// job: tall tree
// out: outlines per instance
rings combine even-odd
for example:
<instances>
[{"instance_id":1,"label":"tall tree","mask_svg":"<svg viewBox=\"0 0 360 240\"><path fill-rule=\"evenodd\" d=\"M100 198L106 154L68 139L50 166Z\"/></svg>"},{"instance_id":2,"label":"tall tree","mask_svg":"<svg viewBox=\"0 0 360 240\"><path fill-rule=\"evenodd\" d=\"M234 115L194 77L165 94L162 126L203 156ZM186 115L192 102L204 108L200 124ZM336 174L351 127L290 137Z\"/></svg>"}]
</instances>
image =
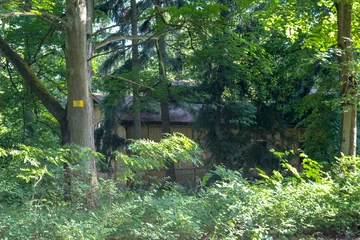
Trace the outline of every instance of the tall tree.
<instances>
[{"instance_id":1,"label":"tall tree","mask_svg":"<svg viewBox=\"0 0 360 240\"><path fill-rule=\"evenodd\" d=\"M169 101L170 89L169 80L167 79L166 66L166 50L165 33L161 33L164 31L164 23L162 20L161 11L161 7L162 3L166 5L165 1L163 2L154 1L155 9L157 14L156 18L157 30L160 36L158 41L156 43L156 48L158 57L159 67L158 65L159 79L159 85L161 93L160 94L160 104L161 120L162 132L164 138L166 133L171 133L170 116ZM166 176L170 178L171 181L175 182L176 178L175 163L172 161L168 161L166 165L167 169L166 170Z\"/></svg>"},{"instance_id":2,"label":"tall tree","mask_svg":"<svg viewBox=\"0 0 360 240\"><path fill-rule=\"evenodd\" d=\"M351 0L321 0L323 1L310 0L306 1L294 1L268 2L264 19L268 20L266 24L268 29L275 28L282 30L292 43L300 36L304 38L303 42L303 46L316 50L320 57L319 61L329 62L334 69L336 65L338 69L338 82L336 90L330 89L341 97L336 100L340 107L340 127L339 150L346 155L356 156L357 120L356 122L357 115L358 85L355 72L356 59L353 57L358 45L358 34L352 34L355 30L354 25L359 26L359 20L357 16L359 11L359 2ZM338 62L334 62L335 58L337 58ZM328 79L329 83L334 80Z\"/></svg>"},{"instance_id":3,"label":"tall tree","mask_svg":"<svg viewBox=\"0 0 360 240\"><path fill-rule=\"evenodd\" d=\"M66 27L65 31L66 35L65 47L66 67L66 76L68 89L67 104L67 121L69 132L69 142L95 150L93 119L93 103L91 95L92 70L88 60L91 55L90 49L87 37L91 33L92 17L92 12L89 8L93 7L92 0L66 0ZM94 191L96 191L97 183L97 175L95 158L91 156L89 163L89 167L91 174L91 185ZM89 201L95 203L93 198ZM91 198L94 196L90 194L89 197Z\"/></svg>"},{"instance_id":4,"label":"tall tree","mask_svg":"<svg viewBox=\"0 0 360 240\"><path fill-rule=\"evenodd\" d=\"M65 46L66 68L66 74L68 89L67 107L65 109L60 103L49 91L38 77L34 71L18 53L14 51L4 39L0 35L0 51L14 66L25 81L51 114L55 117L60 126L61 132L61 139L63 144L71 143L94 149L93 120L93 104L91 98L91 77L88 73L87 42L86 31L87 33L87 23L92 24L92 16L88 16L87 5L92 6L90 0L66 0L66 21L47 13L36 13L50 22L54 19L62 22L66 36ZM89 166L92 176L91 184L95 192L97 183L95 159L91 158L89 162ZM90 195L89 200L93 203L93 199ZM32 13L23 13L32 15Z\"/></svg>"},{"instance_id":5,"label":"tall tree","mask_svg":"<svg viewBox=\"0 0 360 240\"><path fill-rule=\"evenodd\" d=\"M337 24L338 32L337 41L340 52L338 53L339 71L340 90L341 102L340 124L341 128L340 137L340 151L346 155L355 156L356 152L357 126L357 110L358 92L359 92L357 80L355 76L353 50L354 52L352 33L352 20L353 10L352 10L354 1L350 0L341 0L335 3L337 11Z\"/></svg>"},{"instance_id":6,"label":"tall tree","mask_svg":"<svg viewBox=\"0 0 360 240\"><path fill-rule=\"evenodd\" d=\"M134 139L140 139L141 137L141 109L139 91L139 86L135 84L133 84L133 101L134 115L133 119L134 125ZM132 64L133 80L136 82L140 81L139 80L139 59L138 40L133 38L132 43ZM138 14L136 0L131 0L131 32L133 36L137 36L138 28Z\"/></svg>"}]
</instances>

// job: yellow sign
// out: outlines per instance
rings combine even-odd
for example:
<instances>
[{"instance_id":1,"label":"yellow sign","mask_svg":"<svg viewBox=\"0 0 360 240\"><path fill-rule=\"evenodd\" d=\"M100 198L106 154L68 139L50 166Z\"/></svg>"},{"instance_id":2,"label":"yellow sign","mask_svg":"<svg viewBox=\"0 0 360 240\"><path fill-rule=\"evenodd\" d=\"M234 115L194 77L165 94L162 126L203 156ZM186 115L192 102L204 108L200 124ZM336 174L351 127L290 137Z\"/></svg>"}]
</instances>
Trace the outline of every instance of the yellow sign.
<instances>
[{"instance_id":1,"label":"yellow sign","mask_svg":"<svg viewBox=\"0 0 360 240\"><path fill-rule=\"evenodd\" d=\"M84 107L84 104L83 100L74 100L73 103L73 107L80 107L80 108Z\"/></svg>"}]
</instances>

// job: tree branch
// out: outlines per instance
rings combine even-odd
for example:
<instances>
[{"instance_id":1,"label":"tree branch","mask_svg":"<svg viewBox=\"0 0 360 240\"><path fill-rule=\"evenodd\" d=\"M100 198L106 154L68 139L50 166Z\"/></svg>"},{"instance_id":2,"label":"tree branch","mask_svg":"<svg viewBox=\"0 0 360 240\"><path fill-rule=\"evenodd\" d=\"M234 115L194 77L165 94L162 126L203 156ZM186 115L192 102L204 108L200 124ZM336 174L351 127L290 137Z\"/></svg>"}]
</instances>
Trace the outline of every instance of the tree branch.
<instances>
[{"instance_id":1,"label":"tree branch","mask_svg":"<svg viewBox=\"0 0 360 240\"><path fill-rule=\"evenodd\" d=\"M126 52L127 49L131 48L131 44L130 46L128 46L124 48L119 48L109 51L101 53L94 55L89 59L87 60L89 61L95 58L105 55L117 52L121 50L123 51L121 52Z\"/></svg>"},{"instance_id":2,"label":"tree branch","mask_svg":"<svg viewBox=\"0 0 360 240\"><path fill-rule=\"evenodd\" d=\"M92 36L96 35L105 31L108 29L116 27L125 26L130 24L130 21L127 20L127 21L121 23L115 24L102 28L99 29L92 34ZM153 17L159 13L157 13L155 14L142 17L139 17L138 20L139 21L147 19L151 20L150 19ZM163 11L160 13L164 13L167 11ZM141 15L140 13L139 15Z\"/></svg>"},{"instance_id":3,"label":"tree branch","mask_svg":"<svg viewBox=\"0 0 360 240\"><path fill-rule=\"evenodd\" d=\"M39 14L34 12L12 12L10 13L2 14L2 18L5 18L13 16L39 16Z\"/></svg>"},{"instance_id":4,"label":"tree branch","mask_svg":"<svg viewBox=\"0 0 360 240\"><path fill-rule=\"evenodd\" d=\"M8 73L9 77L10 80L12 85L16 91L19 91L14 81L13 80L9 65L9 62L7 58L6 61L6 69Z\"/></svg>"},{"instance_id":5,"label":"tree branch","mask_svg":"<svg viewBox=\"0 0 360 240\"><path fill-rule=\"evenodd\" d=\"M49 30L41 41L35 53L34 54L33 62L29 65L31 65L35 62L37 62L37 57L40 52L43 45L48 37L54 32L55 28L53 27L52 26L50 30Z\"/></svg>"},{"instance_id":6,"label":"tree branch","mask_svg":"<svg viewBox=\"0 0 360 240\"><path fill-rule=\"evenodd\" d=\"M20 75L24 78L24 80L30 88L37 96L51 114L56 118L60 124L64 119L66 112L64 108L61 105L38 78L35 73L20 55L15 52L0 35L0 51L12 64Z\"/></svg>"},{"instance_id":7,"label":"tree branch","mask_svg":"<svg viewBox=\"0 0 360 240\"><path fill-rule=\"evenodd\" d=\"M94 36L107 30L108 29L116 27L123 26L128 24L128 22L126 22L124 23L111 25L103 28L101 28L96 31L91 35Z\"/></svg>"},{"instance_id":8,"label":"tree branch","mask_svg":"<svg viewBox=\"0 0 360 240\"><path fill-rule=\"evenodd\" d=\"M53 25L59 27L59 23L64 24L65 26L67 25L64 19L61 18L55 15L48 13L29 12L10 12L12 13L7 13L0 16L3 18L14 16L38 16Z\"/></svg>"},{"instance_id":9,"label":"tree branch","mask_svg":"<svg viewBox=\"0 0 360 240\"><path fill-rule=\"evenodd\" d=\"M138 86L150 89L151 90L155 90L152 87L137 83L133 81L122 77L106 74L96 73L98 74L95 74L100 76L113 78L125 81Z\"/></svg>"},{"instance_id":10,"label":"tree branch","mask_svg":"<svg viewBox=\"0 0 360 240\"><path fill-rule=\"evenodd\" d=\"M104 40L95 44L94 43L94 48L93 50L95 51L100 48L110 43L120 40L128 40L137 39L142 40L140 39L151 40L157 40L160 38L154 35L150 36L139 36L123 35L119 35L117 36L107 38Z\"/></svg>"}]
</instances>

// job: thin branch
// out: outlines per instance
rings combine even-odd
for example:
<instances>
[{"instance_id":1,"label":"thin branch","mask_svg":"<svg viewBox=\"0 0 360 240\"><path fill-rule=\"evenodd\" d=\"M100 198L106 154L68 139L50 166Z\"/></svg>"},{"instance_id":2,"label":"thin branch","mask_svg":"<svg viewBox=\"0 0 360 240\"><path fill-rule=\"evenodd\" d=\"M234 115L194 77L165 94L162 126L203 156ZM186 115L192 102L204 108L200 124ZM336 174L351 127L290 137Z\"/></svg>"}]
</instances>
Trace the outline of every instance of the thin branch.
<instances>
[{"instance_id":1,"label":"thin branch","mask_svg":"<svg viewBox=\"0 0 360 240\"><path fill-rule=\"evenodd\" d=\"M188 34L190 39L190 47L194 52L195 50L193 41L193 37L191 32L190 29L187 29Z\"/></svg>"},{"instance_id":2,"label":"thin branch","mask_svg":"<svg viewBox=\"0 0 360 240\"><path fill-rule=\"evenodd\" d=\"M111 25L103 28L101 28L96 31L91 35L94 36L107 30L108 29L121 26L127 25L129 24L128 21L123 23Z\"/></svg>"},{"instance_id":3,"label":"thin branch","mask_svg":"<svg viewBox=\"0 0 360 240\"><path fill-rule=\"evenodd\" d=\"M29 64L31 65L35 62L37 62L37 57L40 52L43 45L48 37L54 32L55 28L53 27L52 26L41 41L34 55L33 62Z\"/></svg>"},{"instance_id":4,"label":"thin branch","mask_svg":"<svg viewBox=\"0 0 360 240\"><path fill-rule=\"evenodd\" d=\"M34 12L12 12L10 13L2 14L2 18L4 18L14 16L39 16L39 14Z\"/></svg>"},{"instance_id":5,"label":"thin branch","mask_svg":"<svg viewBox=\"0 0 360 240\"><path fill-rule=\"evenodd\" d=\"M153 0L153 3L155 7L156 13L155 15L159 16L161 20L165 25L177 28L180 28L185 25L185 21L184 21L180 24L172 24L168 23L163 15L164 13L169 12L165 10L161 10L161 6L158 4L156 0Z\"/></svg>"},{"instance_id":6,"label":"thin branch","mask_svg":"<svg viewBox=\"0 0 360 240\"><path fill-rule=\"evenodd\" d=\"M131 47L131 45L126 47L121 48L113 49L115 50L105 52L98 54L94 55L89 59L87 60L89 61L95 58L105 55L113 53L118 52L120 49L124 52Z\"/></svg>"},{"instance_id":7,"label":"thin branch","mask_svg":"<svg viewBox=\"0 0 360 240\"><path fill-rule=\"evenodd\" d=\"M100 76L113 78L125 81L138 86L146 88L153 90L155 90L152 87L137 83L133 81L126 78L121 77L107 74L96 73L98 74L95 74Z\"/></svg>"},{"instance_id":8,"label":"thin branch","mask_svg":"<svg viewBox=\"0 0 360 240\"><path fill-rule=\"evenodd\" d=\"M42 77L46 80L53 84L57 85L57 82L53 80L44 74L40 76ZM62 89L58 86L56 86L56 88L57 90L65 95L67 95L67 93L63 90L65 89Z\"/></svg>"},{"instance_id":9,"label":"thin branch","mask_svg":"<svg viewBox=\"0 0 360 240\"><path fill-rule=\"evenodd\" d=\"M92 34L92 36L96 35L103 32L108 29L121 26L127 25L131 22L129 21L125 21L127 22L118 23L120 24L115 24L102 28L99 29ZM155 16L160 13L160 14L168 12L168 11L163 10L165 11L157 11L159 12L151 15L150 15L142 17L140 17L139 16L138 21L146 20L149 20Z\"/></svg>"},{"instance_id":10,"label":"thin branch","mask_svg":"<svg viewBox=\"0 0 360 240\"><path fill-rule=\"evenodd\" d=\"M61 18L55 15L48 13L27 12L26 12L10 12L12 13L7 13L0 16L3 18L5 18L13 16L38 16L42 18L44 20L55 26L59 26L59 23L63 24L66 26L67 26L66 22Z\"/></svg>"},{"instance_id":11,"label":"thin branch","mask_svg":"<svg viewBox=\"0 0 360 240\"><path fill-rule=\"evenodd\" d=\"M149 40L153 40L157 41L161 36L167 34L165 33L171 32L178 29L175 28L174 29L170 29L163 32L161 34L156 37L150 37L146 39L143 41L137 43L136 45L141 45L145 42ZM116 50L110 51L92 56L88 61L94 58L104 55L109 54L113 52L117 52L116 51L121 48L117 48ZM129 45L127 45L126 48L122 48L125 50L126 50L132 47L133 45L131 44ZM98 48L94 49L96 50L100 49ZM181 27L177 28L180 29L181 29ZM137 36L140 37L142 36ZM153 34L152 36L154 36ZM110 41L109 43L111 43Z\"/></svg>"},{"instance_id":12,"label":"thin branch","mask_svg":"<svg viewBox=\"0 0 360 240\"><path fill-rule=\"evenodd\" d=\"M95 51L100 48L110 43L120 40L131 40L135 39L143 40L141 39L150 40L158 40L159 38L159 37L154 35L150 36L141 36L123 35L120 35L116 36L107 38L104 40L95 44L94 43L94 48L93 50Z\"/></svg>"},{"instance_id":13,"label":"thin branch","mask_svg":"<svg viewBox=\"0 0 360 240\"><path fill-rule=\"evenodd\" d=\"M6 69L8 73L9 77L9 78L13 87L14 87L16 91L19 91L16 85L13 80L12 74L11 73L10 68L9 66L10 64L7 58L6 60Z\"/></svg>"},{"instance_id":14,"label":"thin branch","mask_svg":"<svg viewBox=\"0 0 360 240\"><path fill-rule=\"evenodd\" d=\"M61 134L49 124L47 122L39 120L38 118L37 121L38 122L44 125L50 129L50 130L60 138L61 138Z\"/></svg>"},{"instance_id":15,"label":"thin branch","mask_svg":"<svg viewBox=\"0 0 360 240\"><path fill-rule=\"evenodd\" d=\"M65 25L63 26L68 27L68 25L65 20L55 15L48 13L43 13L39 16L43 19L53 25L62 29L63 29L62 25Z\"/></svg>"}]
</instances>

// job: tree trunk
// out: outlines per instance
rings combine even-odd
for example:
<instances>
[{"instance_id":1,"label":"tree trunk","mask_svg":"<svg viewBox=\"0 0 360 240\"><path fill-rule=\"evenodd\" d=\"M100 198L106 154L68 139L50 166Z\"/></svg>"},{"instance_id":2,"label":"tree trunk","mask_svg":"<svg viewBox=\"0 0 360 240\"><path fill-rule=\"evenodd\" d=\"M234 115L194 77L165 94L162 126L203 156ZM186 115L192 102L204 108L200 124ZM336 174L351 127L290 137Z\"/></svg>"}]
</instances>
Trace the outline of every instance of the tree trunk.
<instances>
[{"instance_id":1,"label":"tree trunk","mask_svg":"<svg viewBox=\"0 0 360 240\"><path fill-rule=\"evenodd\" d=\"M161 95L160 105L161 113L162 132L163 136L167 133L171 133L170 117L169 102L169 90L168 85L169 83L166 76L166 70L164 62L166 55L166 50L165 37L163 34L159 39L157 47L158 58L159 62L159 71L160 85L163 92ZM171 181L176 182L176 178L175 163L170 159L168 159L166 166L167 167L166 172L166 176L170 178Z\"/></svg>"},{"instance_id":2,"label":"tree trunk","mask_svg":"<svg viewBox=\"0 0 360 240\"><path fill-rule=\"evenodd\" d=\"M66 17L67 21L66 30L65 55L66 59L66 72L68 91L68 97L67 114L70 143L76 144L84 147L88 147L95 151L93 121L93 106L90 87L91 81L91 75L89 75L89 68L87 60L89 52L87 46L87 24L88 20L87 11L86 0L66 0ZM97 177L95 159L92 157L89 162L89 169L91 172L91 185L94 193L97 188ZM88 194L88 199L91 204L96 204L93 194Z\"/></svg>"},{"instance_id":3,"label":"tree trunk","mask_svg":"<svg viewBox=\"0 0 360 240\"><path fill-rule=\"evenodd\" d=\"M338 56L339 68L340 91L341 97L341 122L340 131L341 129L340 149L343 154L352 156L356 156L356 146L357 124L356 125L357 111L358 85L355 78L354 69L353 44L352 41L352 1L346 0L342 0L336 4L337 9L338 29L338 46L341 52Z\"/></svg>"},{"instance_id":4,"label":"tree trunk","mask_svg":"<svg viewBox=\"0 0 360 240\"><path fill-rule=\"evenodd\" d=\"M141 115L140 117L141 110L139 92L139 88L137 85L133 84L133 93L134 125L134 139L140 139L141 137ZM138 40L133 38L132 43L132 66L133 78L134 82L138 82L139 80L139 63ZM132 36L137 36L137 24L138 20L137 11L136 0L131 0L131 28Z\"/></svg>"},{"instance_id":5,"label":"tree trunk","mask_svg":"<svg viewBox=\"0 0 360 240\"><path fill-rule=\"evenodd\" d=\"M169 106L169 102L167 99L163 98L160 103L161 105L161 116L162 130L162 134L169 133L171 133L170 117Z\"/></svg>"},{"instance_id":6,"label":"tree trunk","mask_svg":"<svg viewBox=\"0 0 360 240\"><path fill-rule=\"evenodd\" d=\"M93 111L93 105L91 97L91 80L92 74L91 65L87 63L87 60L92 53L90 43L87 44L91 37L92 5L92 0L67 0L66 3L66 15L67 23L65 24L66 30L65 56L66 58L66 73L68 88L68 105L66 111L38 78L35 73L20 55L13 51L4 39L0 36L0 51L14 66L29 87L37 96L49 112L53 115L60 125L62 144L71 143L90 148L94 150ZM68 167L66 164L65 185L65 199L70 199L71 179L71 175ZM89 165L92 175L91 185L95 192L97 183L95 160L94 158L89 161ZM94 205L93 193L89 199ZM87 12L87 4L90 5Z\"/></svg>"},{"instance_id":7,"label":"tree trunk","mask_svg":"<svg viewBox=\"0 0 360 240\"><path fill-rule=\"evenodd\" d=\"M217 144L215 152L219 153L223 153L224 149L222 148L223 136L224 134L222 128L222 118L221 120L222 113L221 104L222 106L221 100L221 96L216 96L216 100L215 101L217 105L216 109L215 120L214 130L216 138ZM224 159L217 157L215 160L215 161L217 165L221 165L224 161ZM223 154L220 155L223 156Z\"/></svg>"},{"instance_id":8,"label":"tree trunk","mask_svg":"<svg viewBox=\"0 0 360 240\"><path fill-rule=\"evenodd\" d=\"M72 193L72 178L71 169L68 163L64 163L63 165L64 171L64 189L63 187L64 195L64 201L70 202L72 198L71 195L72 197L71 191ZM67 116L65 113L64 120L59 123L60 124L61 140L61 145L66 145L64 144L70 143L70 134L67 122Z\"/></svg>"},{"instance_id":9,"label":"tree trunk","mask_svg":"<svg viewBox=\"0 0 360 240\"><path fill-rule=\"evenodd\" d=\"M169 108L169 101L168 101L165 96L161 101L161 115L162 129L163 137L165 133L171 133L170 119ZM176 182L176 178L175 163L170 159L168 159L166 168L167 166L166 172L166 176L170 178L171 181ZM167 92L166 94L165 92L166 96L168 96Z\"/></svg>"},{"instance_id":10,"label":"tree trunk","mask_svg":"<svg viewBox=\"0 0 360 240\"><path fill-rule=\"evenodd\" d=\"M161 115L162 129L162 133L171 133L170 121L169 104L169 90L168 85L169 83L166 77L166 70L164 62L166 46L165 43L165 37L161 36L158 43L159 43L158 51L159 65L159 73L161 90L163 91L161 101Z\"/></svg>"},{"instance_id":11,"label":"tree trunk","mask_svg":"<svg viewBox=\"0 0 360 240\"><path fill-rule=\"evenodd\" d=\"M87 74L86 78L90 95L90 103L88 111L89 111L90 120L91 124L89 124L91 134L91 144L90 148L95 151L94 127L94 108L92 95L92 86L93 70L92 65L91 58L93 54L92 33L93 14L94 8L94 0L86 0L86 9L87 13L86 26L86 47L87 45L86 54L87 69L86 70ZM91 157L89 164L90 170L92 175L91 184L93 191L96 191L98 184L97 176L96 161L95 157Z\"/></svg>"}]
</instances>

